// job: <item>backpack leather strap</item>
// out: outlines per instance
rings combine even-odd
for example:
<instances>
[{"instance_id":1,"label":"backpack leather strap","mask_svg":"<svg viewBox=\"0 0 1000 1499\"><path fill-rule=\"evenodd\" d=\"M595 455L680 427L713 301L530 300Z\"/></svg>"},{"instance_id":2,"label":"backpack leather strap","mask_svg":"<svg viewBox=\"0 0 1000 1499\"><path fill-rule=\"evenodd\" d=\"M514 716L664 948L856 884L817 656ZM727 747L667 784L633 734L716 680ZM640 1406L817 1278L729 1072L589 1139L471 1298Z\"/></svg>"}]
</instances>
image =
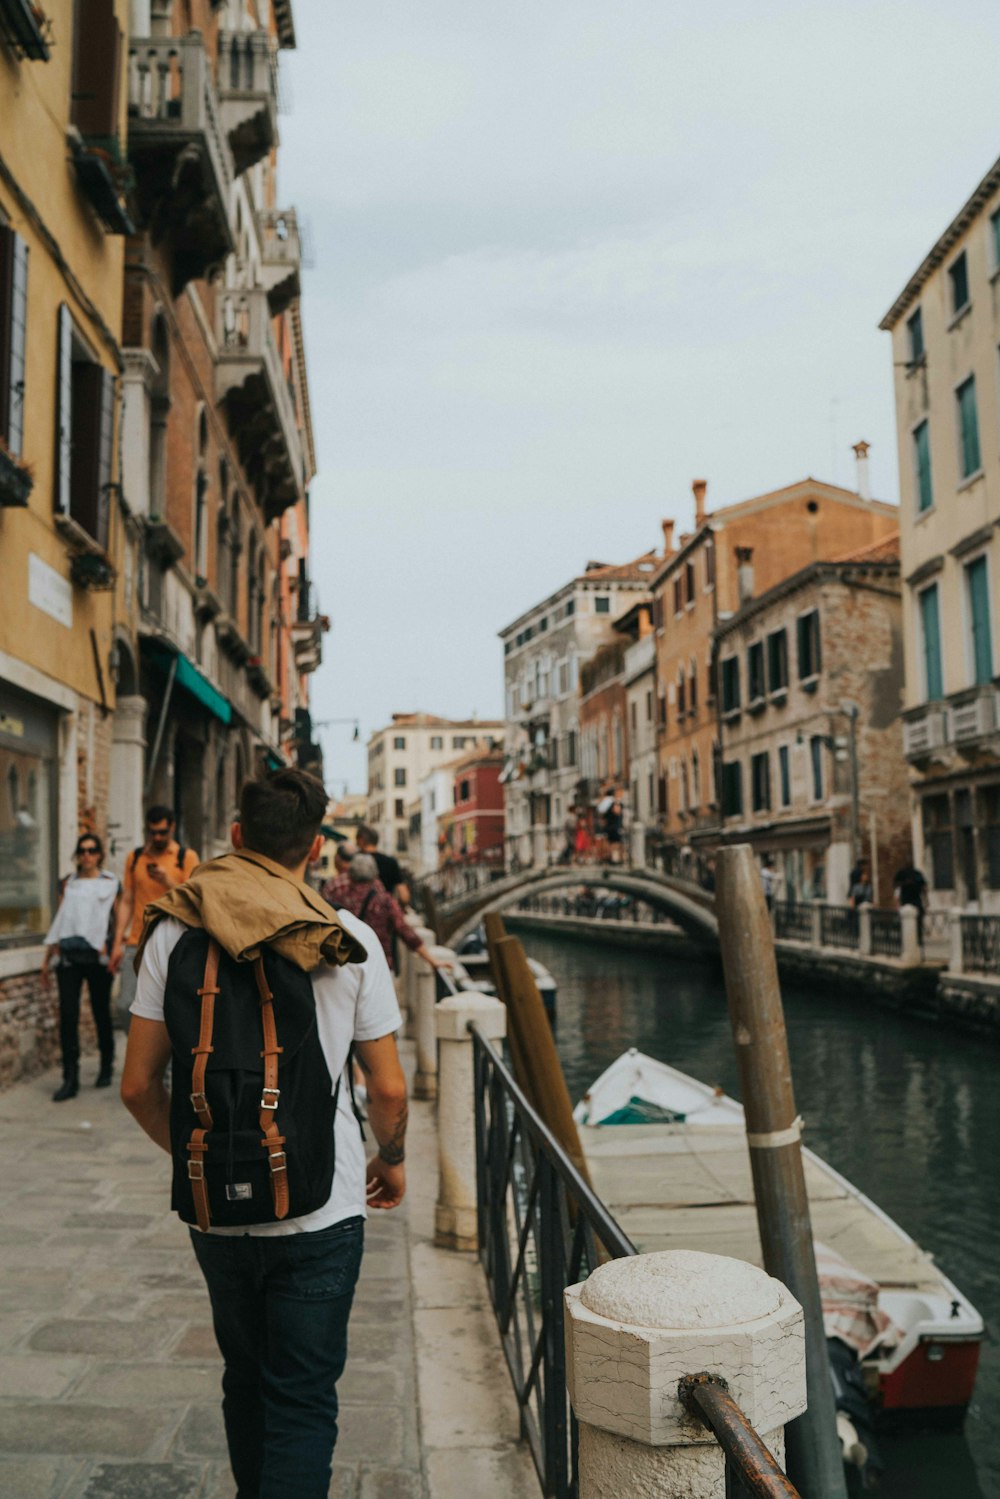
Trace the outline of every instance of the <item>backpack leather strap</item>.
<instances>
[{"instance_id":1,"label":"backpack leather strap","mask_svg":"<svg viewBox=\"0 0 1000 1499\"><path fill-rule=\"evenodd\" d=\"M261 1146L267 1150L275 1217L280 1220L287 1216L289 1209L289 1194L286 1156L284 1150L285 1138L280 1132L274 1118L280 1097L278 1057L284 1049L278 1045L273 1009L273 996L268 984L262 958L258 957L253 964L260 1002L264 1048L261 1053L264 1064L264 1083L261 1097L259 1122L262 1133Z\"/></svg>"},{"instance_id":2,"label":"backpack leather strap","mask_svg":"<svg viewBox=\"0 0 1000 1499\"><path fill-rule=\"evenodd\" d=\"M204 1089L207 1059L214 1049L211 1043L214 1024L214 1002L218 992L218 973L220 950L214 939L209 941L202 987L197 992L201 999L200 1029L198 1043L192 1050L195 1060L193 1065L191 1103L201 1126L193 1131L187 1147L189 1152L188 1173L199 1228L206 1232L210 1225L210 1217L207 1188L204 1177L204 1160L207 1149L207 1136L214 1124Z\"/></svg>"}]
</instances>

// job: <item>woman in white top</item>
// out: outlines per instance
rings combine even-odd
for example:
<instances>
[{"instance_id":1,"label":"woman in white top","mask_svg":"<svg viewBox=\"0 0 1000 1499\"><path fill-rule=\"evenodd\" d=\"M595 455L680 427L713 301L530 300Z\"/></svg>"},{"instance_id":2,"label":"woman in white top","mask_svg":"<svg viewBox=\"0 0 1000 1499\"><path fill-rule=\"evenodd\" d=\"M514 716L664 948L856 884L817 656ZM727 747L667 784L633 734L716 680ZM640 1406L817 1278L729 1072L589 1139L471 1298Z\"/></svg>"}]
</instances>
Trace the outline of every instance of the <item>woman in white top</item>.
<instances>
[{"instance_id":1,"label":"woman in white top","mask_svg":"<svg viewBox=\"0 0 1000 1499\"><path fill-rule=\"evenodd\" d=\"M75 1097L79 1089L79 1018L81 990L86 981L98 1038L101 1062L96 1087L108 1087L112 1079L114 1044L110 1007L111 974L108 965L108 944L114 910L120 888L117 878L102 870L104 851L102 842L94 833L84 833L78 840L75 852L77 873L65 882L57 912L45 939L46 950L42 966L42 982L48 986L51 958L56 955L63 1082L52 1098L57 1102Z\"/></svg>"}]
</instances>

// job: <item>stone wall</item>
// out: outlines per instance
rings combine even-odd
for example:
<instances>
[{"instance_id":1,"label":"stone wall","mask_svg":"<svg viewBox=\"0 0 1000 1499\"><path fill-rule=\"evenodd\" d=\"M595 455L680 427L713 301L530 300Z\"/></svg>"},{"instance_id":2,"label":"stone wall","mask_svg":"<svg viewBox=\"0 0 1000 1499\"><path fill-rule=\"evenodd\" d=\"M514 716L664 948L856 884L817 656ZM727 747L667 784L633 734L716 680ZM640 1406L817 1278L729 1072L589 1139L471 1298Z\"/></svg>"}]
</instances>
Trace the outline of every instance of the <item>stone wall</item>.
<instances>
[{"instance_id":1,"label":"stone wall","mask_svg":"<svg viewBox=\"0 0 1000 1499\"><path fill-rule=\"evenodd\" d=\"M59 1063L58 993L54 974L48 987L43 985L38 969L0 979L0 1092L16 1082L33 1076ZM81 1005L80 1037L83 1053L96 1052L96 1037L88 1002L85 998Z\"/></svg>"}]
</instances>

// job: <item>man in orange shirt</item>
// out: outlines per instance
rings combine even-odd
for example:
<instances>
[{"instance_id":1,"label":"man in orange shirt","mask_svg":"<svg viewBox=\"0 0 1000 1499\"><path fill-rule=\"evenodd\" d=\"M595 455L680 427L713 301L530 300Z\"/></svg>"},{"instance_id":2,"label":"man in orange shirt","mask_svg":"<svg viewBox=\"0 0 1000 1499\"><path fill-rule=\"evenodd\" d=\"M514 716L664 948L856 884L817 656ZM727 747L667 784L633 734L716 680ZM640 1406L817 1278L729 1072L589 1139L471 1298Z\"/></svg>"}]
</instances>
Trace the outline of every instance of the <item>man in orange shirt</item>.
<instances>
[{"instance_id":1,"label":"man in orange shirt","mask_svg":"<svg viewBox=\"0 0 1000 1499\"><path fill-rule=\"evenodd\" d=\"M123 891L118 908L115 934L109 965L112 973L122 972L118 1008L127 1030L130 1005L135 996L136 980L133 961L142 930L146 906L189 877L201 860L194 850L182 848L174 838L175 818L171 809L162 804L148 808L145 821L146 841L142 848L131 852L126 860L122 884Z\"/></svg>"}]
</instances>

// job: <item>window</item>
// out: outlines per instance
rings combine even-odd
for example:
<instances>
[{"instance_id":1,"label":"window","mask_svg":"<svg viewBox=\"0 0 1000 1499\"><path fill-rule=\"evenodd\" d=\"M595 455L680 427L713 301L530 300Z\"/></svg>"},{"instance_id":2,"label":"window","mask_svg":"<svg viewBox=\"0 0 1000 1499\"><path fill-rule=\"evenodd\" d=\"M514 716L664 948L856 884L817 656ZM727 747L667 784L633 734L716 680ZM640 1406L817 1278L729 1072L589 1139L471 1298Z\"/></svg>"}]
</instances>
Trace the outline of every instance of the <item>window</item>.
<instances>
[{"instance_id":1,"label":"window","mask_svg":"<svg viewBox=\"0 0 1000 1499\"><path fill-rule=\"evenodd\" d=\"M564 613L566 617L574 616L575 611L575 599L570 599L565 603Z\"/></svg>"},{"instance_id":2,"label":"window","mask_svg":"<svg viewBox=\"0 0 1000 1499\"><path fill-rule=\"evenodd\" d=\"M680 667L678 670L677 689L677 709L678 719L683 718L686 714L686 683L685 679L684 668Z\"/></svg>"},{"instance_id":3,"label":"window","mask_svg":"<svg viewBox=\"0 0 1000 1499\"><path fill-rule=\"evenodd\" d=\"M115 16L113 0L77 0L72 65L71 123L78 128L83 137L104 144L117 140L119 128L119 88L122 33Z\"/></svg>"},{"instance_id":4,"label":"window","mask_svg":"<svg viewBox=\"0 0 1000 1499\"><path fill-rule=\"evenodd\" d=\"M21 696L5 685L0 720L0 858L2 862L4 898L0 906L0 946L34 936L39 941L52 920L55 892L55 843L57 779L57 714L32 698Z\"/></svg>"},{"instance_id":5,"label":"window","mask_svg":"<svg viewBox=\"0 0 1000 1499\"><path fill-rule=\"evenodd\" d=\"M754 812L769 810L771 805L770 780L770 762L768 752L765 751L751 756L751 778L752 808Z\"/></svg>"},{"instance_id":6,"label":"window","mask_svg":"<svg viewBox=\"0 0 1000 1499\"><path fill-rule=\"evenodd\" d=\"M695 599L695 570L693 561L688 561L685 565L685 587L686 601L688 605L693 604Z\"/></svg>"},{"instance_id":7,"label":"window","mask_svg":"<svg viewBox=\"0 0 1000 1499\"><path fill-rule=\"evenodd\" d=\"M949 268L948 273L951 290L951 307L952 315L957 316L969 303L969 290L967 260L964 250L952 264Z\"/></svg>"},{"instance_id":8,"label":"window","mask_svg":"<svg viewBox=\"0 0 1000 1499\"><path fill-rule=\"evenodd\" d=\"M811 769L812 773L812 800L816 802L822 801L824 796L823 740L821 736L811 736L810 743Z\"/></svg>"},{"instance_id":9,"label":"window","mask_svg":"<svg viewBox=\"0 0 1000 1499\"><path fill-rule=\"evenodd\" d=\"M986 873L988 887L994 890L1000 890L1000 783L982 788L981 796L982 815L986 849Z\"/></svg>"},{"instance_id":10,"label":"window","mask_svg":"<svg viewBox=\"0 0 1000 1499\"><path fill-rule=\"evenodd\" d=\"M742 769L739 762L724 762L722 768L722 811L723 817L740 815L742 811Z\"/></svg>"},{"instance_id":11,"label":"window","mask_svg":"<svg viewBox=\"0 0 1000 1499\"><path fill-rule=\"evenodd\" d=\"M950 890L954 888L954 854L952 834L950 798L947 794L925 797L922 804L923 824L925 849L930 867L931 883L935 889Z\"/></svg>"},{"instance_id":12,"label":"window","mask_svg":"<svg viewBox=\"0 0 1000 1499\"><path fill-rule=\"evenodd\" d=\"M697 663L695 658L692 658L690 664L689 687L689 710L693 716L696 713L698 704L697 673Z\"/></svg>"},{"instance_id":13,"label":"window","mask_svg":"<svg viewBox=\"0 0 1000 1499\"><path fill-rule=\"evenodd\" d=\"M461 750L466 747L467 739L463 736L454 736L452 739L452 749Z\"/></svg>"},{"instance_id":14,"label":"window","mask_svg":"<svg viewBox=\"0 0 1000 1499\"><path fill-rule=\"evenodd\" d=\"M701 783L700 760L697 750L693 750L691 760L691 768L692 808L697 809L701 802Z\"/></svg>"},{"instance_id":15,"label":"window","mask_svg":"<svg viewBox=\"0 0 1000 1499\"><path fill-rule=\"evenodd\" d=\"M791 803L790 760L789 749L787 745L781 745L778 749L778 756L781 806L786 809Z\"/></svg>"},{"instance_id":16,"label":"window","mask_svg":"<svg viewBox=\"0 0 1000 1499\"><path fill-rule=\"evenodd\" d=\"M716 579L715 549L713 544L707 544L705 551L705 561L706 587L714 587Z\"/></svg>"},{"instance_id":17,"label":"window","mask_svg":"<svg viewBox=\"0 0 1000 1499\"><path fill-rule=\"evenodd\" d=\"M398 736L393 738L393 750L405 750L406 746L406 741L405 737L400 737Z\"/></svg>"},{"instance_id":18,"label":"window","mask_svg":"<svg viewBox=\"0 0 1000 1499\"><path fill-rule=\"evenodd\" d=\"M562 661L558 664L557 673L557 690L559 695L562 696L568 692L569 682L569 671L568 662Z\"/></svg>"},{"instance_id":19,"label":"window","mask_svg":"<svg viewBox=\"0 0 1000 1499\"><path fill-rule=\"evenodd\" d=\"M565 762L567 766L575 766L577 762L577 735L575 731L571 730L566 734L566 743Z\"/></svg>"},{"instance_id":20,"label":"window","mask_svg":"<svg viewBox=\"0 0 1000 1499\"><path fill-rule=\"evenodd\" d=\"M651 723L653 719L653 694L651 689L646 691L645 700L645 714L647 723Z\"/></svg>"},{"instance_id":21,"label":"window","mask_svg":"<svg viewBox=\"0 0 1000 1499\"><path fill-rule=\"evenodd\" d=\"M638 714L638 706L636 700L633 699L630 705L630 728L634 740L637 736Z\"/></svg>"},{"instance_id":22,"label":"window","mask_svg":"<svg viewBox=\"0 0 1000 1499\"><path fill-rule=\"evenodd\" d=\"M396 841L396 852L401 853L406 853L408 847L407 830L401 828L397 830Z\"/></svg>"},{"instance_id":23,"label":"window","mask_svg":"<svg viewBox=\"0 0 1000 1499\"><path fill-rule=\"evenodd\" d=\"M682 590L682 580L679 574L675 577L673 586L674 604L674 614L681 614L683 605Z\"/></svg>"},{"instance_id":24,"label":"window","mask_svg":"<svg viewBox=\"0 0 1000 1499\"><path fill-rule=\"evenodd\" d=\"M394 771L394 785L397 787L405 787L407 783L406 768L396 768Z\"/></svg>"},{"instance_id":25,"label":"window","mask_svg":"<svg viewBox=\"0 0 1000 1499\"><path fill-rule=\"evenodd\" d=\"M981 465L975 383L975 377L971 376L957 388L956 395L961 444L960 471L962 478L967 478L978 471Z\"/></svg>"},{"instance_id":26,"label":"window","mask_svg":"<svg viewBox=\"0 0 1000 1499\"><path fill-rule=\"evenodd\" d=\"M114 376L95 361L75 326L68 307L60 305L58 325L56 466L53 491L56 511L70 518L104 549L108 544L113 441Z\"/></svg>"},{"instance_id":27,"label":"window","mask_svg":"<svg viewBox=\"0 0 1000 1499\"><path fill-rule=\"evenodd\" d=\"M470 783L468 779L463 779L459 784L459 791L458 802L465 802L469 800L470 796Z\"/></svg>"},{"instance_id":28,"label":"window","mask_svg":"<svg viewBox=\"0 0 1000 1499\"><path fill-rule=\"evenodd\" d=\"M606 596L595 596L594 603L595 614L610 614L610 598Z\"/></svg>"},{"instance_id":29,"label":"window","mask_svg":"<svg viewBox=\"0 0 1000 1499\"><path fill-rule=\"evenodd\" d=\"M763 699L765 695L764 656L764 649L763 642L759 641L749 645L747 656L748 688L748 702L753 703Z\"/></svg>"},{"instance_id":30,"label":"window","mask_svg":"<svg viewBox=\"0 0 1000 1499\"><path fill-rule=\"evenodd\" d=\"M991 633L989 591L986 555L981 555L965 567L970 632L971 660L974 684L981 685L988 683L993 675L993 655Z\"/></svg>"},{"instance_id":31,"label":"window","mask_svg":"<svg viewBox=\"0 0 1000 1499\"><path fill-rule=\"evenodd\" d=\"M405 806L403 798L395 798L394 801L396 818L403 818L405 815Z\"/></svg>"},{"instance_id":32,"label":"window","mask_svg":"<svg viewBox=\"0 0 1000 1499\"><path fill-rule=\"evenodd\" d=\"M0 224L0 435L12 455L19 457L23 445L27 316L28 247L25 241L8 226Z\"/></svg>"},{"instance_id":33,"label":"window","mask_svg":"<svg viewBox=\"0 0 1000 1499\"><path fill-rule=\"evenodd\" d=\"M767 638L767 656L768 690L773 694L784 691L788 684L788 666L787 631L783 628L769 634Z\"/></svg>"},{"instance_id":34,"label":"window","mask_svg":"<svg viewBox=\"0 0 1000 1499\"><path fill-rule=\"evenodd\" d=\"M721 661L722 675L722 713L736 712L740 706L740 682L739 659L734 656Z\"/></svg>"},{"instance_id":35,"label":"window","mask_svg":"<svg viewBox=\"0 0 1000 1499\"><path fill-rule=\"evenodd\" d=\"M907 328L909 344L909 359L912 364L916 364L924 358L925 350L922 320L922 310L918 307L907 322Z\"/></svg>"},{"instance_id":36,"label":"window","mask_svg":"<svg viewBox=\"0 0 1000 1499\"><path fill-rule=\"evenodd\" d=\"M818 675L821 667L820 632L819 610L813 610L798 617L797 626L798 673L800 680L807 680Z\"/></svg>"},{"instance_id":37,"label":"window","mask_svg":"<svg viewBox=\"0 0 1000 1499\"><path fill-rule=\"evenodd\" d=\"M430 745L430 750L442 750L444 746L444 742L443 737L439 735L431 736ZM512 705L511 712L509 716L512 716ZM508 694L510 699L511 694Z\"/></svg>"},{"instance_id":38,"label":"window","mask_svg":"<svg viewBox=\"0 0 1000 1499\"><path fill-rule=\"evenodd\" d=\"M918 513L922 513L933 506L933 495L931 471L929 422L925 419L918 424L912 433L914 468L916 477L917 503Z\"/></svg>"},{"instance_id":39,"label":"window","mask_svg":"<svg viewBox=\"0 0 1000 1499\"><path fill-rule=\"evenodd\" d=\"M937 584L933 584L918 595L924 675L925 701L937 701L944 697L943 685L939 603L939 592Z\"/></svg>"},{"instance_id":40,"label":"window","mask_svg":"<svg viewBox=\"0 0 1000 1499\"><path fill-rule=\"evenodd\" d=\"M548 616L542 616L538 623L538 629L539 633L547 631L549 623Z\"/></svg>"}]
</instances>

